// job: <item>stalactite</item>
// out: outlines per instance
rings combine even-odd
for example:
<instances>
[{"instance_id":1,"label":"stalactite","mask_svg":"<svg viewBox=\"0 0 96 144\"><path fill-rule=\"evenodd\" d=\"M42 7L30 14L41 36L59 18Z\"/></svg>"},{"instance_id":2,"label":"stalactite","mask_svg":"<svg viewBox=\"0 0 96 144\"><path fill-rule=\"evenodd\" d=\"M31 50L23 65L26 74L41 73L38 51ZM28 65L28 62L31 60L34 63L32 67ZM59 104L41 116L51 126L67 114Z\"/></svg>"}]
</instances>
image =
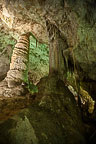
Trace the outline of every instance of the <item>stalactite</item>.
<instances>
[{"instance_id":1,"label":"stalactite","mask_svg":"<svg viewBox=\"0 0 96 144\"><path fill-rule=\"evenodd\" d=\"M49 74L55 73L59 73L58 74L63 76L61 76L63 79L64 69L64 62L62 54L62 50L65 49L66 45L66 43L62 38L60 34L60 32L56 26L54 26L56 25L49 22L51 21L47 20L46 21L46 25L49 38L50 45L49 48Z\"/></svg>"},{"instance_id":2,"label":"stalactite","mask_svg":"<svg viewBox=\"0 0 96 144\"><path fill-rule=\"evenodd\" d=\"M23 82L27 82L28 80L28 70L29 54L29 34L30 33L21 35L13 51L12 58L11 57L10 69L7 74L7 78L6 78L8 83L8 87L15 87L13 86L18 85L22 83Z\"/></svg>"},{"instance_id":3,"label":"stalactite","mask_svg":"<svg viewBox=\"0 0 96 144\"><path fill-rule=\"evenodd\" d=\"M75 68L74 63L74 58L72 57L74 57L72 52L72 48L68 48L64 50L63 51L63 55L62 53L64 60L64 64L67 72L73 73L74 71L74 66Z\"/></svg>"}]
</instances>

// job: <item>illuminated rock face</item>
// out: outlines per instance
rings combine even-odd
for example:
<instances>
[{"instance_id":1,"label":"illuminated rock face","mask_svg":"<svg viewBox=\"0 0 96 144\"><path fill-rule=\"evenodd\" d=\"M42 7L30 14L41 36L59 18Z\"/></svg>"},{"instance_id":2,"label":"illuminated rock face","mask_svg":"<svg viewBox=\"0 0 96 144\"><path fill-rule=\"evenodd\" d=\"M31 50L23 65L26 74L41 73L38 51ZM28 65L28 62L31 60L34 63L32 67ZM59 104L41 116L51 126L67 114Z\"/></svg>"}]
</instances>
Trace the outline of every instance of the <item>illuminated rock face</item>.
<instances>
[{"instance_id":1,"label":"illuminated rock face","mask_svg":"<svg viewBox=\"0 0 96 144\"><path fill-rule=\"evenodd\" d=\"M7 25L11 30L13 23L13 18L14 20L13 15L11 15L9 14L7 9L4 7L3 6L2 12L0 9L0 17L3 22L7 24Z\"/></svg>"},{"instance_id":2,"label":"illuminated rock face","mask_svg":"<svg viewBox=\"0 0 96 144\"><path fill-rule=\"evenodd\" d=\"M12 58L11 57L10 69L7 74L7 78L6 78L8 83L8 87L15 87L13 86L18 85L22 83L23 82L27 82L28 80L28 71L29 55L29 34L23 34L25 35L21 35L13 51Z\"/></svg>"}]
</instances>

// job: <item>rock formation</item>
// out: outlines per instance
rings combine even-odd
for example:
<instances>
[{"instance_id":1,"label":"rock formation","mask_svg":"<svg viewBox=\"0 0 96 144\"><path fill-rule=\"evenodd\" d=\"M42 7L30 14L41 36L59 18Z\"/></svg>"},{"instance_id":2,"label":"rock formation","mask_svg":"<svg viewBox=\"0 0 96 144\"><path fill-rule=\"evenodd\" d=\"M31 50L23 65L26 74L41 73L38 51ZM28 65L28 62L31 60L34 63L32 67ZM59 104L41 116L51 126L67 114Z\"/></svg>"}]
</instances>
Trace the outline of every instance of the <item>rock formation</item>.
<instances>
[{"instance_id":1,"label":"rock formation","mask_svg":"<svg viewBox=\"0 0 96 144\"><path fill-rule=\"evenodd\" d=\"M12 45L9 45L4 48L6 49L2 49L4 50L0 53L0 81L2 81L6 76L9 69L10 64L10 60L12 52Z\"/></svg>"},{"instance_id":2,"label":"rock formation","mask_svg":"<svg viewBox=\"0 0 96 144\"><path fill-rule=\"evenodd\" d=\"M42 119L39 112L44 113L41 116L47 113L48 120L51 121L48 112L56 117L60 116L60 119L57 119L56 123L57 129L60 133L60 135L54 132L54 124L51 125L53 129L52 134L55 133L56 138L53 143L58 142L62 143L74 144L85 143L84 137L82 136L78 122L80 118L75 110L77 110L75 101L73 97L65 86L69 84L73 86L76 91L78 96L82 94L81 98L85 99L85 101L89 106L87 110L92 113L94 109L94 103L93 99L96 100L96 59L95 55L96 51L96 4L95 0L74 0L35 0L37 1L29 0L31 1L21 0L17 1L13 0L0 0L0 17L2 21L1 23L4 27L0 26L1 31L8 34L12 36L16 39L22 34L31 32L36 38L40 42L45 43L49 45L49 77L41 80L41 84L42 85L38 84L39 89L39 93L33 98L38 102L34 104L32 108L32 114L34 110L34 114L39 113L37 117L33 118L34 122L32 124L32 119L24 114L24 113L19 116L20 120L17 124L15 134L14 133L14 129L8 128L8 133L10 132L12 142L9 143L13 143L13 136L17 140L17 144L22 141L19 136L18 131L22 130L22 127L26 129L23 125L28 125L31 135L28 140L25 141L25 143L43 143L52 143L52 138L50 141L50 134L48 135L44 132L39 129L39 132L43 132L42 137L37 138L40 133L35 133L35 129L40 127L40 119L42 124ZM10 66L10 70L8 71L6 79L0 83L0 96L13 97L15 94L19 96L24 95L24 89L21 84L24 80L25 84L28 80L28 48L28 37L24 36L21 36L19 41L16 45L12 56L12 60ZM27 41L22 44L22 40L21 37L24 37ZM49 126L49 133L51 133L51 127ZM69 132L69 128L68 124L70 124L71 129ZM17 136L20 138L18 143ZM25 131L25 136L29 137L28 136ZM54 73L58 75L54 77ZM30 111L28 114L32 116ZM44 130L43 126L40 128ZM46 132L48 129L48 127L46 127ZM67 96L64 94L67 92ZM95 119L95 125L96 123L96 117ZM31 125L29 119L31 119ZM30 107L28 110L31 111ZM60 122L58 125L58 120ZM68 119L65 118L68 116ZM53 124L54 122L54 118L53 119ZM56 139L59 137L59 140Z\"/></svg>"},{"instance_id":3,"label":"rock formation","mask_svg":"<svg viewBox=\"0 0 96 144\"><path fill-rule=\"evenodd\" d=\"M95 10L96 5L94 1L95 0L88 0L82 1L84 0L72 2L72 0L64 0L66 1L60 0L61 1L54 0L54 2L50 0L43 0L45 1L37 0L36 2L30 1L28 2L24 0L17 1L11 0L6 4L6 0L5 1L1 0L0 2L1 6L1 11L2 13L5 17L4 6L7 10L7 15L11 18L13 18L13 22L12 27L9 31L4 24L3 24L6 31L7 32L15 37L18 37L15 35L20 35L20 34L28 32L32 32L36 37L39 41L49 43L48 35L46 31L46 20L50 22L50 25L52 25L60 32L60 36L61 34L64 40L65 38L67 45L66 50L69 49L69 52L72 57L72 50L73 52L76 63L78 67L78 75L80 76L80 80L86 81L84 80L87 79L93 87L95 79L96 74L95 71L95 60L96 62L95 55L94 55L96 51L95 44L95 25L96 17L95 19L96 8ZM72 60L71 58L71 65L74 65ZM96 88L94 88L93 93L95 89ZM70 61L69 57L68 60Z\"/></svg>"},{"instance_id":4,"label":"rock formation","mask_svg":"<svg viewBox=\"0 0 96 144\"><path fill-rule=\"evenodd\" d=\"M7 75L5 78L0 84L0 96L10 97L15 96L19 96L17 95L21 96L21 93L25 92L24 91L24 87L23 89L22 83L27 83L28 85L28 72L29 56L29 38L30 34L29 33L21 35L13 51L11 60L9 72L8 70Z\"/></svg>"},{"instance_id":5,"label":"rock formation","mask_svg":"<svg viewBox=\"0 0 96 144\"><path fill-rule=\"evenodd\" d=\"M15 48L14 48L11 60L10 66L10 70L8 71L6 79L8 83L8 87L12 87L16 86L16 82L19 86L22 82L24 82L28 83L28 72L29 56L29 34L23 34L25 35L21 35L16 45L15 44Z\"/></svg>"},{"instance_id":6,"label":"rock formation","mask_svg":"<svg viewBox=\"0 0 96 144\"><path fill-rule=\"evenodd\" d=\"M41 79L41 80L38 85L39 91L39 92L36 97L35 101L32 101L30 106L20 111L14 116L10 117L7 121L2 120L2 123L0 123L0 142L6 144L8 143L13 144L42 144L50 144L48 143L57 144L84 144L86 143L85 138L84 126L81 119L80 112L77 106L73 96L65 85L63 81L58 78L60 77L56 75L52 75L47 77ZM12 109L12 105L10 108L10 102L8 106L4 106L6 111L3 112L3 116L7 110L7 112L7 116L5 114L5 119L9 115L11 111L13 110L13 115L16 108ZM19 106L23 107L25 103L23 99L23 104L22 106L21 100L19 100L14 103L16 107L16 102L18 102ZM8 110L10 109L11 109L9 112ZM2 115L0 115L1 119Z\"/></svg>"}]
</instances>

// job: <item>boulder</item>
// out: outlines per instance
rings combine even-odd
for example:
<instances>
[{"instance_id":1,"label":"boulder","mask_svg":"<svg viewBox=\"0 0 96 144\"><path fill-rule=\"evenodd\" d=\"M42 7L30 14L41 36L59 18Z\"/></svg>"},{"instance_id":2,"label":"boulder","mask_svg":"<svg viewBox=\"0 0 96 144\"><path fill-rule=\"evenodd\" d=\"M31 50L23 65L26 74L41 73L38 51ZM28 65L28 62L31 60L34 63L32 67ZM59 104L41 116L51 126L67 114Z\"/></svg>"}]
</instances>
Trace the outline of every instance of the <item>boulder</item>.
<instances>
[{"instance_id":1,"label":"boulder","mask_svg":"<svg viewBox=\"0 0 96 144\"><path fill-rule=\"evenodd\" d=\"M7 143L14 144L63 144L85 144L86 142L84 136L84 129L80 114L80 112L75 102L74 97L70 92L66 86L65 86L63 81L61 81L58 77L54 76L48 76L50 77L43 78L38 85L39 92L36 97L34 101L27 107L5 121L3 119L0 123L0 143L5 144L9 144Z\"/></svg>"}]
</instances>

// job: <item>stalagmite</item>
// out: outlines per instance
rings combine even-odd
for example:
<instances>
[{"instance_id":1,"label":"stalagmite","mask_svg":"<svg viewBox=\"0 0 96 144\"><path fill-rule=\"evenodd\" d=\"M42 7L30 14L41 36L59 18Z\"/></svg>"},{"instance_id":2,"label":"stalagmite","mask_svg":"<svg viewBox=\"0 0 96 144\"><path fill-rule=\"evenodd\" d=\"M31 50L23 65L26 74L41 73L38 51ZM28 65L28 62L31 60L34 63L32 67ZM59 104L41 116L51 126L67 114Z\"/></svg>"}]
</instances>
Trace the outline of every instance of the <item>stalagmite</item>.
<instances>
[{"instance_id":1,"label":"stalagmite","mask_svg":"<svg viewBox=\"0 0 96 144\"><path fill-rule=\"evenodd\" d=\"M28 82L28 70L29 54L29 32L28 34L24 34L20 36L19 40L17 42L17 44L16 44L14 49L13 52L10 65L10 70L8 71L6 79L8 83L8 87L13 87L17 85L19 85L23 82Z\"/></svg>"}]
</instances>

